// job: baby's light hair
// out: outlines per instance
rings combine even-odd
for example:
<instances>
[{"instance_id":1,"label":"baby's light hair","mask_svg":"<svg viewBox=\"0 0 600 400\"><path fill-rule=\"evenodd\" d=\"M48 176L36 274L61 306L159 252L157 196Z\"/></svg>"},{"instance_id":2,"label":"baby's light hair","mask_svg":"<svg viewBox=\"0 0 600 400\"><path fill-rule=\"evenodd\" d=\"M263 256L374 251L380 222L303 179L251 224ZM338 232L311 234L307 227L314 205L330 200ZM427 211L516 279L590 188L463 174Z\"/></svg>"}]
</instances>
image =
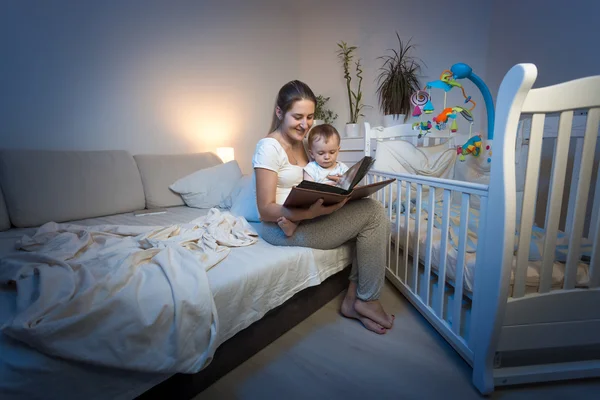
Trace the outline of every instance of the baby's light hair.
<instances>
[{"instance_id":1,"label":"baby's light hair","mask_svg":"<svg viewBox=\"0 0 600 400\"><path fill-rule=\"evenodd\" d=\"M341 138L338 132L332 125L328 124L322 124L313 127L309 132L308 143L309 149L312 149L313 143L316 141L321 139L325 141L326 143L333 137L337 138L338 144L341 142Z\"/></svg>"}]
</instances>

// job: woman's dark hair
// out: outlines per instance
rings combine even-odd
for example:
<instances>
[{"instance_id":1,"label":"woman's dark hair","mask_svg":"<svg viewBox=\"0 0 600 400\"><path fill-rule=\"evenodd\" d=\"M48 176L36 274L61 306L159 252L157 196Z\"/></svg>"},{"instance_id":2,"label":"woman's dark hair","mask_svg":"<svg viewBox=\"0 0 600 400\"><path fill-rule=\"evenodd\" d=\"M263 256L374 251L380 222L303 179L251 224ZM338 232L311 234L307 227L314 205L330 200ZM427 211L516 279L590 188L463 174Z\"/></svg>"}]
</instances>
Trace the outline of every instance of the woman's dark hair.
<instances>
[{"instance_id":1,"label":"woman's dark hair","mask_svg":"<svg viewBox=\"0 0 600 400\"><path fill-rule=\"evenodd\" d=\"M316 97L308 85L298 80L294 80L287 83L280 89L276 99L275 106L280 108L284 116L289 111L297 100L311 100L316 106ZM282 121L278 117L276 112L274 109L274 113L271 128L269 132L275 131L280 125Z\"/></svg>"}]
</instances>

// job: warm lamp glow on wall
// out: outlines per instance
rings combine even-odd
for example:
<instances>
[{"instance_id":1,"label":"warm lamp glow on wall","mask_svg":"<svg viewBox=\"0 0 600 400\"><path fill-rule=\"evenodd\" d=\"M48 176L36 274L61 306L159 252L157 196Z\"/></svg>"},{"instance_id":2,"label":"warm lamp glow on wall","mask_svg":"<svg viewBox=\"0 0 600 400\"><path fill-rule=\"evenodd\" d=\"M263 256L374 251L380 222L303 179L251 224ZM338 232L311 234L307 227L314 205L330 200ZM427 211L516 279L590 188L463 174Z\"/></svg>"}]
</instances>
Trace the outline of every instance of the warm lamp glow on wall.
<instances>
[{"instance_id":1,"label":"warm lamp glow on wall","mask_svg":"<svg viewBox=\"0 0 600 400\"><path fill-rule=\"evenodd\" d=\"M226 163L230 161L234 160L234 149L231 147L220 147L216 149L216 151L217 155L222 159L223 163Z\"/></svg>"}]
</instances>

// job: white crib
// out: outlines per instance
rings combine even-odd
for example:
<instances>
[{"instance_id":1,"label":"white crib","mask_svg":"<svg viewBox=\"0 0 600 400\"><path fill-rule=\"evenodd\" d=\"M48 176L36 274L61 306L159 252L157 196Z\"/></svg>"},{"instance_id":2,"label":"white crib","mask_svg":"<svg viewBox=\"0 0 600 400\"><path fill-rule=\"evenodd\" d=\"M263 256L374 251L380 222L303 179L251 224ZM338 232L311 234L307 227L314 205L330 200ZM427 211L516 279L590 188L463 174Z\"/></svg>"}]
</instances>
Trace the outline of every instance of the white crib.
<instances>
[{"instance_id":1,"label":"white crib","mask_svg":"<svg viewBox=\"0 0 600 400\"><path fill-rule=\"evenodd\" d=\"M513 67L504 78L497 97L495 129L489 184L475 183L372 169L368 177L369 182L394 178L401 184L373 195L385 205L392 222L386 276L473 368L473 383L483 395L492 392L496 386L600 376L600 173L596 181L595 193L590 193L600 117L600 75L537 89L531 89L538 73L533 64L520 64ZM538 190L543 139L550 138L555 142L540 260L532 262L530 250ZM394 135L424 147L446 143L450 147L458 144L443 134L427 136L419 142L409 124L383 130L373 129L366 123L364 154L377 156L376 147ZM568 241L566 263L556 263L557 238L563 200L567 209L564 237ZM476 195L479 200L476 252L468 251L470 205ZM571 185L569 193L564 192L570 142L575 142ZM544 135L544 122L553 115L560 116L556 135ZM440 220L436 227L436 213L430 219L428 205L436 204L437 192L443 198L438 203ZM573 117L583 114L585 129L572 128ZM582 259L582 242L591 244L591 259ZM518 129L524 122L532 114L530 130ZM453 232L458 244L453 251L448 251ZM516 190L519 179L524 189L518 196ZM532 285L529 274L533 270L538 274ZM587 214L589 228L584 229L586 212L591 207ZM556 279L556 270L563 273Z\"/></svg>"}]
</instances>

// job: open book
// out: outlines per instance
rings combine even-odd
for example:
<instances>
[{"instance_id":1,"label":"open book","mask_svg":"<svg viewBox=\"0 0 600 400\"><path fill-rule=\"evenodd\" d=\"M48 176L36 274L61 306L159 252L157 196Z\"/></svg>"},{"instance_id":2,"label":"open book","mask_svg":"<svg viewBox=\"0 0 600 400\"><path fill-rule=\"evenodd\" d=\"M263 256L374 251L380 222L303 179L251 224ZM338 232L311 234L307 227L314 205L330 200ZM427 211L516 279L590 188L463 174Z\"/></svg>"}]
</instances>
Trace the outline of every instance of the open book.
<instances>
[{"instance_id":1,"label":"open book","mask_svg":"<svg viewBox=\"0 0 600 400\"><path fill-rule=\"evenodd\" d=\"M324 199L324 205L329 205L338 203L349 197L349 201L366 197L385 187L396 180L391 179L367 185L357 186L366 175L372 166L375 160L373 158L366 156L348 170L335 185L331 185L304 180L298 185L293 187L291 191L283 205L287 207L307 207L313 204L319 199Z\"/></svg>"}]
</instances>

